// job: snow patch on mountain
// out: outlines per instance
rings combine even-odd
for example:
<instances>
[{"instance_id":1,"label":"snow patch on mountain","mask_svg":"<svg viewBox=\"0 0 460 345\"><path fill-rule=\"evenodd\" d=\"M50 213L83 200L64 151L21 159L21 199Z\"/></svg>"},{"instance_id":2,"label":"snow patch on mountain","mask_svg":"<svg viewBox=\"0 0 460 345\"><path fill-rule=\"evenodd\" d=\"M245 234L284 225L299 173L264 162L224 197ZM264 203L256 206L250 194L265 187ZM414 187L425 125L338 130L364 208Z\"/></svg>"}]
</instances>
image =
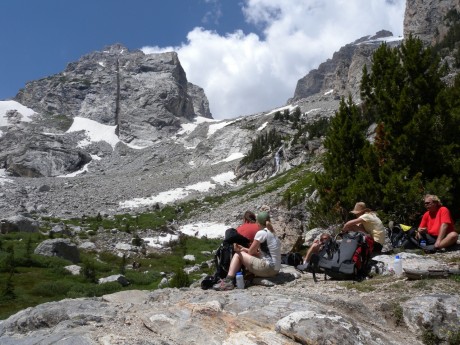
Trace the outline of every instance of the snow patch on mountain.
<instances>
[{"instance_id":1,"label":"snow patch on mountain","mask_svg":"<svg viewBox=\"0 0 460 345\"><path fill-rule=\"evenodd\" d=\"M212 189L216 188L217 184L221 185L232 184L235 177L233 171L228 172L216 175L210 178L216 183L209 181L203 181L185 187L181 187L159 193L159 194L144 198L136 198L118 203L121 208L135 208L154 205L158 203L161 204L167 204L185 198L192 192L196 192L205 193Z\"/></svg>"},{"instance_id":2,"label":"snow patch on mountain","mask_svg":"<svg viewBox=\"0 0 460 345\"><path fill-rule=\"evenodd\" d=\"M15 101L9 100L11 101L0 101L0 127L9 125L8 117L6 116L7 112L11 110L15 110L22 115L21 121L26 122L31 122L32 118L35 113L33 110Z\"/></svg>"}]
</instances>

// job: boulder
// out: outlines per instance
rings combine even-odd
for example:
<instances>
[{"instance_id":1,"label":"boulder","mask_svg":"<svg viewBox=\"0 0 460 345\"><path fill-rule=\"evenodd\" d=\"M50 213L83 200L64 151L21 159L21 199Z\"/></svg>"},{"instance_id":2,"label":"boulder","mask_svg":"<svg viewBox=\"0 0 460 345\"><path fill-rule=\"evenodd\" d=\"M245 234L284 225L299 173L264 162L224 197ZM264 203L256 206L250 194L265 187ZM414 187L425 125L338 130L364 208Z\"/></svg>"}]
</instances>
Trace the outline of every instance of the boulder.
<instances>
[{"instance_id":1,"label":"boulder","mask_svg":"<svg viewBox=\"0 0 460 345\"><path fill-rule=\"evenodd\" d=\"M56 256L70 261L74 263L80 262L80 255L77 246L68 239L52 239L44 241L38 245L34 252L35 254L47 256Z\"/></svg>"},{"instance_id":2,"label":"boulder","mask_svg":"<svg viewBox=\"0 0 460 345\"><path fill-rule=\"evenodd\" d=\"M100 284L102 284L112 282L117 282L121 285L123 286L127 286L131 283L122 275L114 275L103 278L100 278L98 282Z\"/></svg>"},{"instance_id":3,"label":"boulder","mask_svg":"<svg viewBox=\"0 0 460 345\"><path fill-rule=\"evenodd\" d=\"M77 265L71 265L63 267L73 275L79 275L81 271L81 267Z\"/></svg>"},{"instance_id":4,"label":"boulder","mask_svg":"<svg viewBox=\"0 0 460 345\"><path fill-rule=\"evenodd\" d=\"M460 301L458 295L436 294L430 294L428 295L415 297L403 303L403 313L404 321L413 332L420 334L427 331L432 333L439 338L444 338L446 329L450 329L452 333L456 331L452 327L456 328L457 333L460 333L459 314L460 316Z\"/></svg>"},{"instance_id":5,"label":"boulder","mask_svg":"<svg viewBox=\"0 0 460 345\"><path fill-rule=\"evenodd\" d=\"M4 234L12 232L26 232L33 233L39 231L39 226L38 222L31 218L20 215L16 215L0 221L0 233Z\"/></svg>"},{"instance_id":6,"label":"boulder","mask_svg":"<svg viewBox=\"0 0 460 345\"><path fill-rule=\"evenodd\" d=\"M80 250L81 249L90 250L96 250L96 246L95 243L91 242L85 242L79 245Z\"/></svg>"}]
</instances>

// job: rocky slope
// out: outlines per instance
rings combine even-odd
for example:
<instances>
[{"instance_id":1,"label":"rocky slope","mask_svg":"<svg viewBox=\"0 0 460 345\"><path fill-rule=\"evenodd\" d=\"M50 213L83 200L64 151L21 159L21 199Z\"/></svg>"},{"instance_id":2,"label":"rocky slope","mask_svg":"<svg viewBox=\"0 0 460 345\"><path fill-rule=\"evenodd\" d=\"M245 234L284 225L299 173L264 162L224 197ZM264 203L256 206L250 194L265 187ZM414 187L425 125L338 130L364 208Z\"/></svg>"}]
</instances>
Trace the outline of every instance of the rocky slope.
<instances>
[{"instance_id":1,"label":"rocky slope","mask_svg":"<svg viewBox=\"0 0 460 345\"><path fill-rule=\"evenodd\" d=\"M449 28L445 19L446 14L451 10L456 10L460 13L460 5L459 1L455 0L407 0L404 21L404 37L406 38L411 34L419 38L427 45L433 45L440 42L445 36Z\"/></svg>"},{"instance_id":2,"label":"rocky slope","mask_svg":"<svg viewBox=\"0 0 460 345\"><path fill-rule=\"evenodd\" d=\"M424 281L413 281L391 275L377 276L367 281L355 284L326 280L320 274L318 283L314 283L310 274L301 274L286 265L277 281L261 281L248 289L218 292L197 287L148 291L130 290L91 299L72 299L48 303L24 310L0 322L0 341L2 345L59 344L65 345L126 344L344 344L382 345L393 344L421 344L432 339L450 339L452 345L459 339L458 318L460 311L460 301L458 297L458 282L447 279ZM412 254L403 254L407 263L414 262L420 265L454 259L451 252L429 258Z\"/></svg>"}]
</instances>

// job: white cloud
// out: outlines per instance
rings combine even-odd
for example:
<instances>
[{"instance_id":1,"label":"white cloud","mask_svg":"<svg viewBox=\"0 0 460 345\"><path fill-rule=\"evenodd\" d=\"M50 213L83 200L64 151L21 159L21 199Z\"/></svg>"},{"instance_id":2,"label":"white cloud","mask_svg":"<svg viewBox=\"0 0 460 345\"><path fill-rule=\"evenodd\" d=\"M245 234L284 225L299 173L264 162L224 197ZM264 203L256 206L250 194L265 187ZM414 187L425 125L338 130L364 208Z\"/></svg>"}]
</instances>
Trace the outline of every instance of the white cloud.
<instances>
[{"instance_id":1,"label":"white cloud","mask_svg":"<svg viewBox=\"0 0 460 345\"><path fill-rule=\"evenodd\" d=\"M178 52L180 61L186 72L189 81L203 88L209 100L214 119L221 119L256 113L285 105L287 99L293 96L297 81L328 58L342 46L364 36L374 34L378 31L384 29L392 31L395 36L403 35L403 19L405 7L405 0L292 0L288 1L270 0L245 0L244 13L248 22L262 29L264 36L236 31L222 36L216 33L199 28L195 28L188 34L186 43L179 47L144 47L143 52L148 53L174 50Z\"/></svg>"}]
</instances>

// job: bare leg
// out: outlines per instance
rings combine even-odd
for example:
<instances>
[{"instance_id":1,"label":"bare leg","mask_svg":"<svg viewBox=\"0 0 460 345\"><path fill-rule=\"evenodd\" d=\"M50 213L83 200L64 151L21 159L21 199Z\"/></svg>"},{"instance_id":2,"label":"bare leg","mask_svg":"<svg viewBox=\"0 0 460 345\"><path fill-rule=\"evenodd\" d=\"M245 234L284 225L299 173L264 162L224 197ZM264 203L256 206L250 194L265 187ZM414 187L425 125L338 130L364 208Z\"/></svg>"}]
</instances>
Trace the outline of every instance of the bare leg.
<instances>
[{"instance_id":1,"label":"bare leg","mask_svg":"<svg viewBox=\"0 0 460 345\"><path fill-rule=\"evenodd\" d=\"M313 243L311 247L308 250L303 260L304 265L305 264L309 262L310 262L310 257L311 259L312 254L317 253L315 254L319 253L320 247L319 243Z\"/></svg>"},{"instance_id":2,"label":"bare leg","mask_svg":"<svg viewBox=\"0 0 460 345\"><path fill-rule=\"evenodd\" d=\"M236 273L240 270L243 265L248 266L250 262L250 260L252 256L249 254L245 252L238 252L233 255L230 265L229 269L228 276L235 277Z\"/></svg>"},{"instance_id":3,"label":"bare leg","mask_svg":"<svg viewBox=\"0 0 460 345\"><path fill-rule=\"evenodd\" d=\"M449 232L441 241L440 239L439 243L435 244L435 247L440 249L441 248L446 248L456 244L458 239L458 233L454 232Z\"/></svg>"}]
</instances>

